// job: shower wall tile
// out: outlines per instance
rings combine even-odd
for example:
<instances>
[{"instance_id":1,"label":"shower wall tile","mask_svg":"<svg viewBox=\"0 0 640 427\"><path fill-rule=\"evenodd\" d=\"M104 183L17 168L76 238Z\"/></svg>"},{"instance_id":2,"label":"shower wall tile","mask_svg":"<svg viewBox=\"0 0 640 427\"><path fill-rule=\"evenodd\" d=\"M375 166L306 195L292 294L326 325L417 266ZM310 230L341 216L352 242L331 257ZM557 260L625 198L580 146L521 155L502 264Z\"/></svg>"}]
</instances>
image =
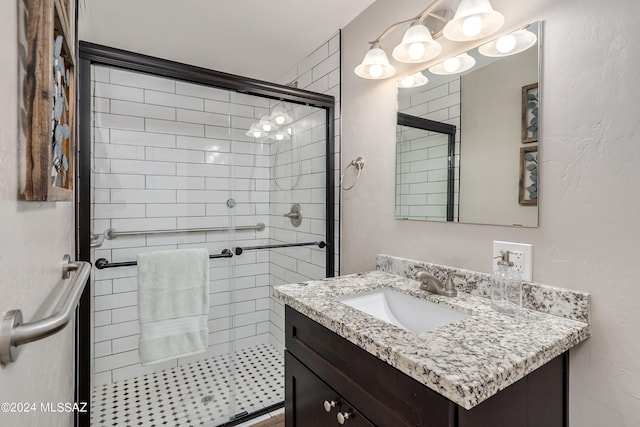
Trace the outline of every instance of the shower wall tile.
<instances>
[{"instance_id":1,"label":"shower wall tile","mask_svg":"<svg viewBox=\"0 0 640 427\"><path fill-rule=\"evenodd\" d=\"M110 112L114 114L118 114L130 116L135 116L171 120L176 120L176 108L146 104L138 102L132 102L116 100L111 100L110 107Z\"/></svg>"},{"instance_id":2,"label":"shower wall tile","mask_svg":"<svg viewBox=\"0 0 640 427\"><path fill-rule=\"evenodd\" d=\"M132 117L124 115L120 115L104 113L95 113L94 118L96 126L106 128L140 131L145 129L145 119L141 117Z\"/></svg>"},{"instance_id":3,"label":"shower wall tile","mask_svg":"<svg viewBox=\"0 0 640 427\"><path fill-rule=\"evenodd\" d=\"M210 99L224 101L229 101L230 97L229 91L210 87L197 84L177 81L175 93L185 95L206 99Z\"/></svg>"},{"instance_id":4,"label":"shower wall tile","mask_svg":"<svg viewBox=\"0 0 640 427\"><path fill-rule=\"evenodd\" d=\"M202 111L204 108L205 103L203 98L199 97L187 96L170 93L160 92L149 90L144 90L144 101L146 104L167 106L178 108Z\"/></svg>"},{"instance_id":5,"label":"shower wall tile","mask_svg":"<svg viewBox=\"0 0 640 427\"><path fill-rule=\"evenodd\" d=\"M112 144L136 145L143 146L162 147L173 148L176 146L176 135L139 131L132 131L117 129L111 129L109 142Z\"/></svg>"},{"instance_id":6,"label":"shower wall tile","mask_svg":"<svg viewBox=\"0 0 640 427\"><path fill-rule=\"evenodd\" d=\"M150 132L164 133L174 135L196 136L203 137L204 135L204 130L205 126L203 124L199 124L153 119L143 119L144 123L145 129Z\"/></svg>"},{"instance_id":7,"label":"shower wall tile","mask_svg":"<svg viewBox=\"0 0 640 427\"><path fill-rule=\"evenodd\" d=\"M134 88L145 89L153 89L159 91L174 93L176 92L176 84L175 80L153 76L148 74L129 72L129 71L112 68L110 70L110 83L126 86L130 86Z\"/></svg>"},{"instance_id":8,"label":"shower wall tile","mask_svg":"<svg viewBox=\"0 0 640 427\"><path fill-rule=\"evenodd\" d=\"M105 83L96 82L94 86L94 96L112 100L120 100L142 102L144 101L144 91L140 89Z\"/></svg>"}]
</instances>

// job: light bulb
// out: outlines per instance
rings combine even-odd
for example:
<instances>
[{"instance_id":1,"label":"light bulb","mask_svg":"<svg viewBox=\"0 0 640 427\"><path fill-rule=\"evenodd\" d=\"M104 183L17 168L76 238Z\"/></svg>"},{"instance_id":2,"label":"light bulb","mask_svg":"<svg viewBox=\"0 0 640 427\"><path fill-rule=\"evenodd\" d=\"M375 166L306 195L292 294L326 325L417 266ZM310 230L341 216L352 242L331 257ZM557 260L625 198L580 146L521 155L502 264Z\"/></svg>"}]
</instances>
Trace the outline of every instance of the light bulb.
<instances>
[{"instance_id":1,"label":"light bulb","mask_svg":"<svg viewBox=\"0 0 640 427\"><path fill-rule=\"evenodd\" d=\"M279 125L282 125L285 121L286 120L284 116L283 115L279 115L275 118L275 122Z\"/></svg>"},{"instance_id":2,"label":"light bulb","mask_svg":"<svg viewBox=\"0 0 640 427\"><path fill-rule=\"evenodd\" d=\"M443 66L444 70L449 73L452 73L458 70L460 66L460 59L456 57L454 57L448 59L444 61Z\"/></svg>"},{"instance_id":3,"label":"light bulb","mask_svg":"<svg viewBox=\"0 0 640 427\"><path fill-rule=\"evenodd\" d=\"M406 88L411 87L415 84L415 77L412 75L406 77L401 80L401 86Z\"/></svg>"},{"instance_id":4,"label":"light bulb","mask_svg":"<svg viewBox=\"0 0 640 427\"><path fill-rule=\"evenodd\" d=\"M256 139L257 138L261 136L261 132L259 130L255 130L253 131L253 135Z\"/></svg>"},{"instance_id":5,"label":"light bulb","mask_svg":"<svg viewBox=\"0 0 640 427\"><path fill-rule=\"evenodd\" d=\"M501 53L504 54L512 51L516 44L516 39L513 35L509 34L499 38L496 42L496 50Z\"/></svg>"},{"instance_id":6,"label":"light bulb","mask_svg":"<svg viewBox=\"0 0 640 427\"><path fill-rule=\"evenodd\" d=\"M284 139L284 135L280 133L277 133L275 136L276 140L280 141Z\"/></svg>"},{"instance_id":7,"label":"light bulb","mask_svg":"<svg viewBox=\"0 0 640 427\"><path fill-rule=\"evenodd\" d=\"M462 27L462 31L465 36L470 37L476 36L481 31L483 26L483 22L482 18L476 15L472 15L463 20Z\"/></svg>"},{"instance_id":8,"label":"light bulb","mask_svg":"<svg viewBox=\"0 0 640 427\"><path fill-rule=\"evenodd\" d=\"M291 136L293 134L293 130L291 127L287 129L287 133Z\"/></svg>"},{"instance_id":9,"label":"light bulb","mask_svg":"<svg viewBox=\"0 0 640 427\"><path fill-rule=\"evenodd\" d=\"M369 67L369 75L373 78L379 78L383 73L383 69L382 65L376 64L374 64Z\"/></svg>"},{"instance_id":10,"label":"light bulb","mask_svg":"<svg viewBox=\"0 0 640 427\"><path fill-rule=\"evenodd\" d=\"M416 43L412 43L409 45L408 52L409 57L413 60L417 60L423 57L425 50L423 43L417 42Z\"/></svg>"},{"instance_id":11,"label":"light bulb","mask_svg":"<svg viewBox=\"0 0 640 427\"><path fill-rule=\"evenodd\" d=\"M272 129L272 125L269 123L265 123L262 125L262 129L266 132L268 132Z\"/></svg>"}]
</instances>

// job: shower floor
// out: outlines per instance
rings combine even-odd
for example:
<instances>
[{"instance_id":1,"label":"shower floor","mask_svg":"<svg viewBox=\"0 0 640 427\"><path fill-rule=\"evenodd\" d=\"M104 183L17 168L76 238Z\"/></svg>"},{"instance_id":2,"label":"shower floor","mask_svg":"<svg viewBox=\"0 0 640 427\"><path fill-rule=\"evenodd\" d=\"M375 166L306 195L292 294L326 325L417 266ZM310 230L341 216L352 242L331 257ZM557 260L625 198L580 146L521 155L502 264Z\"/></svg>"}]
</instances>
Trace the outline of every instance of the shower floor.
<instances>
[{"instance_id":1,"label":"shower floor","mask_svg":"<svg viewBox=\"0 0 640 427\"><path fill-rule=\"evenodd\" d=\"M216 426L228 422L232 416L245 412L249 414L284 401L284 370L283 355L268 343L236 352L232 361L227 354L154 373L101 386L95 387L92 394L91 426ZM229 376L232 370L235 376Z\"/></svg>"}]
</instances>

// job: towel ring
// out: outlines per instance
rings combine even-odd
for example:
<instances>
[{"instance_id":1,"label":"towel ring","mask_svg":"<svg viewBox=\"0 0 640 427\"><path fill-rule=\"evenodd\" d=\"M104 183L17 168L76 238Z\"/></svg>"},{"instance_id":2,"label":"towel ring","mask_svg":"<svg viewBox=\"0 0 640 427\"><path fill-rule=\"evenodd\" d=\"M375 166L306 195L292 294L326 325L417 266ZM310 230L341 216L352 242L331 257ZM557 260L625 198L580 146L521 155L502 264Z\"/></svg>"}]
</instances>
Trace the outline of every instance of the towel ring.
<instances>
[{"instance_id":1,"label":"towel ring","mask_svg":"<svg viewBox=\"0 0 640 427\"><path fill-rule=\"evenodd\" d=\"M357 175L354 182L351 186L347 187L342 187L344 191L347 191L353 188L357 183L360 178L363 169L365 165L365 160L361 157L357 157L356 159L351 161L347 166L343 172L340 179L340 185L342 186L344 176L349 168L352 166L357 168Z\"/></svg>"}]
</instances>

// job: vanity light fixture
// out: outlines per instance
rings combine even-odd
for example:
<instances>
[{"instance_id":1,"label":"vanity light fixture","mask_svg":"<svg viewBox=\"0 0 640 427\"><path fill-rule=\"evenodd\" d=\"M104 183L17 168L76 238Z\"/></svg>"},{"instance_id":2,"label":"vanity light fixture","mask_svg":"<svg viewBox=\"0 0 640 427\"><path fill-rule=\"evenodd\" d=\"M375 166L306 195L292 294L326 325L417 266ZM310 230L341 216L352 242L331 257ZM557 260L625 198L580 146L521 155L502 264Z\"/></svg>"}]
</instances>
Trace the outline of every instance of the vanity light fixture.
<instances>
[{"instance_id":1,"label":"vanity light fixture","mask_svg":"<svg viewBox=\"0 0 640 427\"><path fill-rule=\"evenodd\" d=\"M448 59L429 68L429 71L434 74L443 75L447 75L461 73L468 70L474 66L476 62L476 60L465 52L457 56Z\"/></svg>"},{"instance_id":2,"label":"vanity light fixture","mask_svg":"<svg viewBox=\"0 0 640 427\"><path fill-rule=\"evenodd\" d=\"M383 79L395 75L395 68L389 62L387 55L380 46L381 42L398 27L408 23L413 23L405 33L402 41L392 52L393 57L400 62L413 63L428 61L440 54L441 48L440 44L434 40L431 31L422 23L426 18L431 17L438 21L446 21L446 13L432 11L445 0L435 0L421 13L415 17L395 23L385 30L380 36L370 43L371 47L360 64L354 70L359 77L370 79Z\"/></svg>"},{"instance_id":3,"label":"vanity light fixture","mask_svg":"<svg viewBox=\"0 0 640 427\"><path fill-rule=\"evenodd\" d=\"M354 70L359 77L370 79L383 79L395 75L395 68L390 63L384 50L380 47L380 43L399 26L411 23L410 27L406 31L400 44L393 49L392 55L395 60L405 63L416 63L428 61L438 56L442 50L442 46L436 40L441 34L448 39L454 41L469 41L483 38L496 32L504 25L504 16L499 12L494 10L489 0L461 0L454 16L450 19L453 14L450 9L446 8L435 11L436 7L440 5L445 0L434 0L425 10L416 17L395 23L386 30L376 39L370 43L371 47L360 64ZM431 30L423 23L428 20Z\"/></svg>"},{"instance_id":4,"label":"vanity light fixture","mask_svg":"<svg viewBox=\"0 0 640 427\"><path fill-rule=\"evenodd\" d=\"M422 86L428 83L428 78L421 72L417 72L417 73L407 76L403 78L398 81L398 86L401 88L413 88L417 87Z\"/></svg>"},{"instance_id":5,"label":"vanity light fixture","mask_svg":"<svg viewBox=\"0 0 640 427\"><path fill-rule=\"evenodd\" d=\"M481 54L488 57L502 57L516 54L525 51L537 43L537 35L525 28L524 29L520 29L480 46L478 49Z\"/></svg>"},{"instance_id":6,"label":"vanity light fixture","mask_svg":"<svg viewBox=\"0 0 640 427\"><path fill-rule=\"evenodd\" d=\"M443 33L446 38L453 41L465 41L476 40L488 36L497 32L504 25L504 16L499 12L493 9L489 0L462 0L458 7L454 16L446 25Z\"/></svg>"}]
</instances>

